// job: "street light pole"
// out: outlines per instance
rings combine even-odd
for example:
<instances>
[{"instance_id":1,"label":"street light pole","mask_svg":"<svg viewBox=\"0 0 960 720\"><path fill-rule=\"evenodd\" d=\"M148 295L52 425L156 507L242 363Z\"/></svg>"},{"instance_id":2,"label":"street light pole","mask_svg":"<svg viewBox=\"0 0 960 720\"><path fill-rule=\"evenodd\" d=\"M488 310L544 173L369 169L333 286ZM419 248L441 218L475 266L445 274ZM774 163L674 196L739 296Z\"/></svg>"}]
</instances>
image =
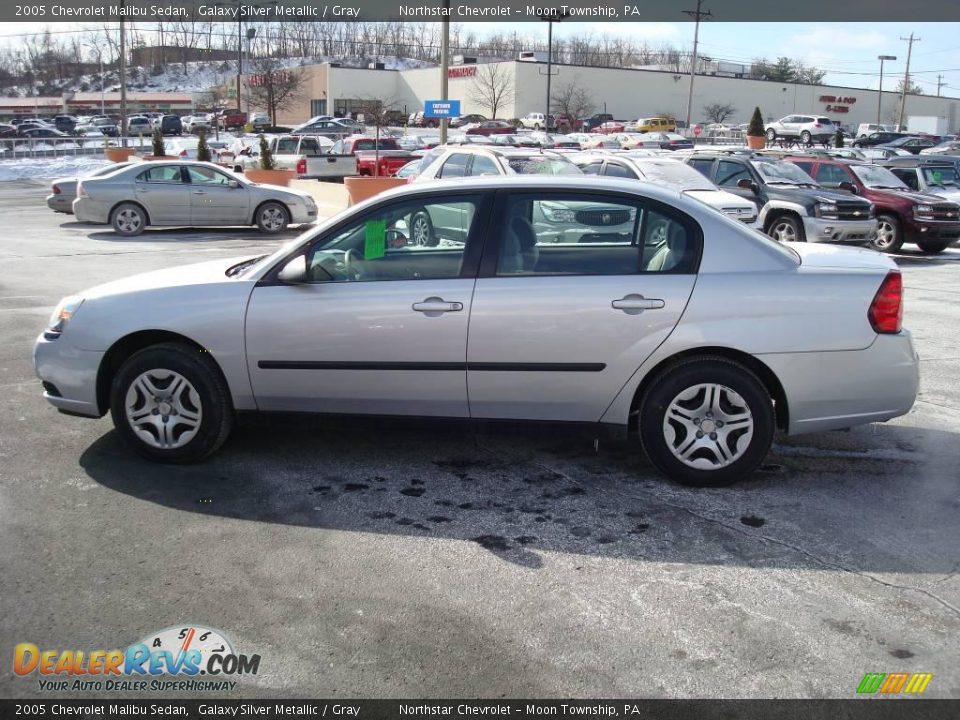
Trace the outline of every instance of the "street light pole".
<instances>
[{"instance_id":1,"label":"street light pole","mask_svg":"<svg viewBox=\"0 0 960 720\"><path fill-rule=\"evenodd\" d=\"M694 17L695 21L695 32L688 93L688 98L686 116L686 127L689 132L692 116L692 106L695 76L698 57L698 48L699 26L701 17L711 17L712 13L709 11L704 12L701 10L702 4L702 0L697 0L697 6L695 11L682 11L689 16Z\"/></svg>"},{"instance_id":2,"label":"street light pole","mask_svg":"<svg viewBox=\"0 0 960 720\"><path fill-rule=\"evenodd\" d=\"M241 112L241 84L243 60L242 43L242 19L238 18L238 44L237 49L238 57L236 88L236 108L238 113Z\"/></svg>"},{"instance_id":3,"label":"street light pole","mask_svg":"<svg viewBox=\"0 0 960 720\"><path fill-rule=\"evenodd\" d=\"M877 116L877 123L878 127L881 123L882 95L883 90L882 87L883 78L884 62L888 60L893 61L897 60L897 56L887 55L880 55L876 58L880 60L879 92L878 93Z\"/></svg>"},{"instance_id":4,"label":"street light pole","mask_svg":"<svg viewBox=\"0 0 960 720\"><path fill-rule=\"evenodd\" d=\"M449 33L450 29L449 16L450 0L444 0L443 6L444 10L442 25L441 64L441 101L447 101L449 92L448 82L449 76ZM441 145L446 144L449 120L448 116L439 118L439 141Z\"/></svg>"}]
</instances>

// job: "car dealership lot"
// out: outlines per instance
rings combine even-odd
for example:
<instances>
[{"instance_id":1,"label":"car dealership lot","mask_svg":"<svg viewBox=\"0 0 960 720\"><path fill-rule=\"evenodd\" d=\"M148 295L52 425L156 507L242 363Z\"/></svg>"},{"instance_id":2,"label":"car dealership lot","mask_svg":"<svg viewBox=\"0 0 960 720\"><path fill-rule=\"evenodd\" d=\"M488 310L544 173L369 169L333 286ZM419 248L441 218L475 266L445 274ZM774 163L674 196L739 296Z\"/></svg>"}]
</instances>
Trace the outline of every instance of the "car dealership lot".
<instances>
[{"instance_id":1,"label":"car dealership lot","mask_svg":"<svg viewBox=\"0 0 960 720\"><path fill-rule=\"evenodd\" d=\"M629 446L603 440L595 453L591 440L559 431L466 433L445 427L290 418L245 420L218 455L202 465L173 467L146 463L122 448L109 420L85 421L60 416L43 401L30 361L31 344L60 297L100 282L155 268L266 251L283 242L251 230L151 230L132 240L51 212L43 204L46 184L2 183L0 204L7 230L0 235L0 364L4 413L0 413L0 551L5 572L0 649L30 641L44 648L108 649L125 646L160 628L191 622L221 629L239 652L263 656L258 676L240 679L235 696L818 696L851 697L864 672L933 672L928 696L958 696L960 610L958 463L960 344L960 248L936 256L898 255L907 288L906 320L923 360L921 396L911 415L885 424L778 441L762 472L748 481L722 490L685 489L665 481ZM7 673L1 679L5 696L37 694L36 676L22 680Z\"/></svg>"}]
</instances>

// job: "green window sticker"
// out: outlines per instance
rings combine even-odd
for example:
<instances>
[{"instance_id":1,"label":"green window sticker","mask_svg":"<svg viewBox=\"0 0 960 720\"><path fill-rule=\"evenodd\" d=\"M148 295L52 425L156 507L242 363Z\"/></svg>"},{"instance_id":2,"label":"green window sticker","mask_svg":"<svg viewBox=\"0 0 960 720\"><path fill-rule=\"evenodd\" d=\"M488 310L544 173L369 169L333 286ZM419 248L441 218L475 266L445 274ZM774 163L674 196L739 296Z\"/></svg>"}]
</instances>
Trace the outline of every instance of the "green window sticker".
<instances>
[{"instance_id":1,"label":"green window sticker","mask_svg":"<svg viewBox=\"0 0 960 720\"><path fill-rule=\"evenodd\" d=\"M942 177L942 173L938 171L934 171L932 174L932 179L934 184L941 184Z\"/></svg>"},{"instance_id":2,"label":"green window sticker","mask_svg":"<svg viewBox=\"0 0 960 720\"><path fill-rule=\"evenodd\" d=\"M371 260L384 257L386 250L386 222L382 219L378 220L370 220L365 223L364 232L364 259Z\"/></svg>"}]
</instances>

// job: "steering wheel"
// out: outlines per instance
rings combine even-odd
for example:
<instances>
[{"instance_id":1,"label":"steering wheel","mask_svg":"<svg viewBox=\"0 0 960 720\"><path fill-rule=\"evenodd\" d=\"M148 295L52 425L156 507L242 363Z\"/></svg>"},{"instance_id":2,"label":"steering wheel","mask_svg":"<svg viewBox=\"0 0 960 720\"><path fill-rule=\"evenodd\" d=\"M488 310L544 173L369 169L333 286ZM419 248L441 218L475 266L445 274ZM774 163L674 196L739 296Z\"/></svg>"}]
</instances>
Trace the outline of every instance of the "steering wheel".
<instances>
[{"instance_id":1,"label":"steering wheel","mask_svg":"<svg viewBox=\"0 0 960 720\"><path fill-rule=\"evenodd\" d=\"M355 280L360 278L361 269L360 264L362 259L358 251L354 248L350 248L345 252L343 262L344 271L348 278Z\"/></svg>"}]
</instances>

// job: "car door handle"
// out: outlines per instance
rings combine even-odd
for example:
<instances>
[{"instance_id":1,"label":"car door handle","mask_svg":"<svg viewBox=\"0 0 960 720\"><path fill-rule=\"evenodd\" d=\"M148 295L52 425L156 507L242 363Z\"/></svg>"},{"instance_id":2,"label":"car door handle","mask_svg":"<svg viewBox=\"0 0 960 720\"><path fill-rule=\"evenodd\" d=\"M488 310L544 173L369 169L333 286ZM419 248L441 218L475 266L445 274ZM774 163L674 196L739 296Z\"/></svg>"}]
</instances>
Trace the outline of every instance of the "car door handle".
<instances>
[{"instance_id":1,"label":"car door handle","mask_svg":"<svg viewBox=\"0 0 960 720\"><path fill-rule=\"evenodd\" d=\"M463 304L460 302L449 302L437 297L430 297L421 302L413 303L412 308L416 312L433 313L458 312L463 310Z\"/></svg>"},{"instance_id":2,"label":"car door handle","mask_svg":"<svg viewBox=\"0 0 960 720\"><path fill-rule=\"evenodd\" d=\"M200 190L195 190L194 189L193 194L198 195L203 195L207 194L206 191Z\"/></svg>"},{"instance_id":3,"label":"car door handle","mask_svg":"<svg viewBox=\"0 0 960 720\"><path fill-rule=\"evenodd\" d=\"M148 189L144 188L137 188L136 191L138 193L145 194L149 192Z\"/></svg>"},{"instance_id":4,"label":"car door handle","mask_svg":"<svg viewBox=\"0 0 960 720\"><path fill-rule=\"evenodd\" d=\"M665 303L664 299L646 298L638 294L628 294L624 298L612 301L611 305L613 309L642 312L644 310L660 309L665 307Z\"/></svg>"}]
</instances>

